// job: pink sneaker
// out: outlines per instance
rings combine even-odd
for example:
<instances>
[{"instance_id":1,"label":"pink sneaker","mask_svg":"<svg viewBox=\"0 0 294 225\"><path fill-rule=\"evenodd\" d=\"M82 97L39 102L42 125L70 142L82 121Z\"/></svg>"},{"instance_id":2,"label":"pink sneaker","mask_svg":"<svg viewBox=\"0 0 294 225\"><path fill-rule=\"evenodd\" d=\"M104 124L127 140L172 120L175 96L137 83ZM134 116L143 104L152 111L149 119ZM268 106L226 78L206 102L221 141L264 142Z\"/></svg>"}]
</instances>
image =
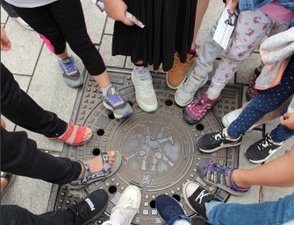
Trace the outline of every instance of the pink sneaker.
<instances>
[{"instance_id":1,"label":"pink sneaker","mask_svg":"<svg viewBox=\"0 0 294 225\"><path fill-rule=\"evenodd\" d=\"M220 100L221 96L220 96L217 98L212 100L207 97L207 91L201 93L201 95L192 101L185 109L183 115L183 119L189 124L195 124L200 121L202 120L202 119L206 114L209 109L210 109Z\"/></svg>"}]
</instances>

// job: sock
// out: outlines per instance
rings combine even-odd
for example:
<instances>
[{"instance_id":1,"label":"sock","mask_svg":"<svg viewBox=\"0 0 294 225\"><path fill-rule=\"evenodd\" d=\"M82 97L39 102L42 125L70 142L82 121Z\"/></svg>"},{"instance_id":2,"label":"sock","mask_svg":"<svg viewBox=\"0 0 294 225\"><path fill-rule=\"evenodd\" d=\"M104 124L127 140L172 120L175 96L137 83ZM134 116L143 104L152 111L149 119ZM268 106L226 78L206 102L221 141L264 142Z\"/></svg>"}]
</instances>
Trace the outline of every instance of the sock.
<instances>
[{"instance_id":1,"label":"sock","mask_svg":"<svg viewBox=\"0 0 294 225\"><path fill-rule=\"evenodd\" d=\"M112 84L108 85L107 87L101 88L103 96L106 96L107 95L107 91L110 90L108 89L112 87Z\"/></svg>"},{"instance_id":2,"label":"sock","mask_svg":"<svg viewBox=\"0 0 294 225\"><path fill-rule=\"evenodd\" d=\"M120 224L120 225L124 225L126 221L124 216L121 213L119 208L117 208L111 213L110 217L110 221L113 221Z\"/></svg>"},{"instance_id":3,"label":"sock","mask_svg":"<svg viewBox=\"0 0 294 225\"><path fill-rule=\"evenodd\" d=\"M181 219L176 221L172 224L175 225L189 225L191 224L187 221L183 219Z\"/></svg>"},{"instance_id":4,"label":"sock","mask_svg":"<svg viewBox=\"0 0 294 225\"><path fill-rule=\"evenodd\" d=\"M217 98L219 97L221 92L224 87L224 85L213 83L211 83L211 84L207 92L208 92L208 98L212 100Z\"/></svg>"},{"instance_id":5,"label":"sock","mask_svg":"<svg viewBox=\"0 0 294 225\"><path fill-rule=\"evenodd\" d=\"M136 78L140 79L141 80L147 80L152 79L150 72L148 68L143 66L136 66L135 64L135 73L134 73Z\"/></svg>"}]
</instances>

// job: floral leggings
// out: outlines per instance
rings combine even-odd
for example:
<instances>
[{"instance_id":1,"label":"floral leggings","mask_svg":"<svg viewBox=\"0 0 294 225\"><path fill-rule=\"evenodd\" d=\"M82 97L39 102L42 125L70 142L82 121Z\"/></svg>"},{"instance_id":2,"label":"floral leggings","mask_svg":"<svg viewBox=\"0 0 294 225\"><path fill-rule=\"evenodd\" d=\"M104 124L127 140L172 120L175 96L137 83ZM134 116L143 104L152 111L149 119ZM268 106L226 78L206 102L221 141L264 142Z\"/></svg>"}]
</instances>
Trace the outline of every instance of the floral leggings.
<instances>
[{"instance_id":1,"label":"floral leggings","mask_svg":"<svg viewBox=\"0 0 294 225\"><path fill-rule=\"evenodd\" d=\"M292 95L294 94L294 56L292 56L289 62L287 67L284 72L280 84L272 88L263 91L259 91L259 94L255 97L252 100L242 112L236 120L232 122L228 129L228 133L230 137L236 138L238 137L248 130L249 128L266 114L276 109ZM279 124L275 129L270 132L271 139L275 142L282 142L288 139L294 135L294 131L284 126Z\"/></svg>"}]
</instances>

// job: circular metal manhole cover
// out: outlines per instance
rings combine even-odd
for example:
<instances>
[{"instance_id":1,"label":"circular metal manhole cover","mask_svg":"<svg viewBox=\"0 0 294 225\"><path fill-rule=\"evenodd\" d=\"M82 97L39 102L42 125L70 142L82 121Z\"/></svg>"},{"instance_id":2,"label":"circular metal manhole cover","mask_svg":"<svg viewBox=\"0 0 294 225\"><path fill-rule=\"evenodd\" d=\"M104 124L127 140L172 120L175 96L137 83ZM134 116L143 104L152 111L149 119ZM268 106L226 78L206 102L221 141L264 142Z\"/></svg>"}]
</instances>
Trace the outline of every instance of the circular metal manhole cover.
<instances>
[{"instance_id":1,"label":"circular metal manhole cover","mask_svg":"<svg viewBox=\"0 0 294 225\"><path fill-rule=\"evenodd\" d=\"M198 162L205 157L212 157L221 163L234 164L236 159L235 152L235 148L221 150L212 154L201 154L196 146L197 139L207 133L222 129L216 110L211 110L200 123L193 125L189 125L185 123L182 117L183 108L178 107L174 102L174 90L168 89L163 79L154 79L154 85L156 90L159 107L157 111L153 113L147 113L141 110L135 100L134 87L130 85L120 88L120 93L132 104L134 112L130 117L120 120L115 119L112 113L103 107L102 101L89 107L90 100L86 98L81 101L82 103L78 113L78 122L82 123L93 130L94 134L90 141L84 146L70 147L68 151L68 156L75 159L82 159L86 160L103 151L118 150L122 156L122 163L120 169L111 177L89 185L84 189L89 193L99 188L103 188L109 192L110 201L106 210L106 214L110 214L111 210L117 202L123 190L130 184L140 187L142 194L141 206L139 211L132 222L135 224L161 224L163 223L159 216L155 207L155 198L160 194L167 194L172 196L180 202L188 216L193 216L194 214L184 202L182 194L182 188L184 183L191 180L200 182L204 187L205 185L198 176L197 169ZM98 92L92 88L89 94L85 93L84 96L97 98ZM206 186L207 189L214 193L219 192L219 190ZM224 199L228 197L228 194L220 191L220 196ZM72 190L67 190L68 194ZM63 187L61 191L67 188Z\"/></svg>"}]
</instances>

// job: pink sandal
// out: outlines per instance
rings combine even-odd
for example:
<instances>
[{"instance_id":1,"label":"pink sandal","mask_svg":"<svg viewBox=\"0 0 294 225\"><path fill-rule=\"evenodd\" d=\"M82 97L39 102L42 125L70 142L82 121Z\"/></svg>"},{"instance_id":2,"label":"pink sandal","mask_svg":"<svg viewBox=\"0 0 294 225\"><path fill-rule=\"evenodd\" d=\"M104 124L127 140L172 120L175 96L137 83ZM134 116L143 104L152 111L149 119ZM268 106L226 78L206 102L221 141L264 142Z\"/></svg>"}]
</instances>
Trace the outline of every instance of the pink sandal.
<instances>
[{"instance_id":1,"label":"pink sandal","mask_svg":"<svg viewBox=\"0 0 294 225\"><path fill-rule=\"evenodd\" d=\"M74 146L81 145L89 141L93 134L91 130L91 134L84 140L85 133L90 129L84 126L70 124L69 122L68 127L68 128L64 134L59 137L54 137L49 139L51 139L57 141L63 142L70 145Z\"/></svg>"}]
</instances>

